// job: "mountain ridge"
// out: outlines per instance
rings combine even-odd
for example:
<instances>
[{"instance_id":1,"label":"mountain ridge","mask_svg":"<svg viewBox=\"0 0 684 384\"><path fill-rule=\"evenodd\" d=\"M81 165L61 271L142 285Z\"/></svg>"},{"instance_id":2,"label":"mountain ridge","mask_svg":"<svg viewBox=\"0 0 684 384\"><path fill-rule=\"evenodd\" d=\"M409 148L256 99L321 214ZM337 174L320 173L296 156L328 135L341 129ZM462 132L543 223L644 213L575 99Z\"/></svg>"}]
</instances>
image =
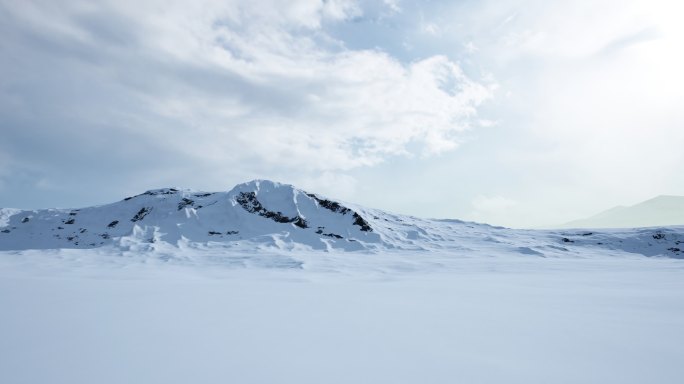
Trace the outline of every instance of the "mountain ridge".
<instances>
[{"instance_id":1,"label":"mountain ridge","mask_svg":"<svg viewBox=\"0 0 684 384\"><path fill-rule=\"evenodd\" d=\"M382 251L439 251L486 256L494 252L543 257L580 257L588 252L603 254L625 253L655 256L683 257L684 227L677 227L603 231L517 230L457 220L426 219L396 214L343 202L299 189L292 185L265 180L254 180L237 186L226 192L208 192L174 188L152 189L114 203L74 209L19 210L6 208L0 210L0 250L79 248L111 247L136 252L176 252L185 248L220 250L229 249L247 252L260 251L293 251L302 250L375 252Z\"/></svg>"},{"instance_id":2,"label":"mountain ridge","mask_svg":"<svg viewBox=\"0 0 684 384\"><path fill-rule=\"evenodd\" d=\"M564 224L557 226L557 228L624 228L684 225L684 196L670 195L660 195L630 206L617 206L604 211L584 219L574 220Z\"/></svg>"}]
</instances>

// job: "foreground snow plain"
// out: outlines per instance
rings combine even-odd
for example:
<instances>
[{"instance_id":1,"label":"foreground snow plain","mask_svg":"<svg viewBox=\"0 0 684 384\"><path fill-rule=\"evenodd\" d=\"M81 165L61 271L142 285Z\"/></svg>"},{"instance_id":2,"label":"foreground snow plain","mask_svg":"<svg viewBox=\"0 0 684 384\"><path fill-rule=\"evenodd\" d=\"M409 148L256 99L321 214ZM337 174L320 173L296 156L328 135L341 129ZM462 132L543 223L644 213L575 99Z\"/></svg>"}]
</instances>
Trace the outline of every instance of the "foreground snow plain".
<instances>
[{"instance_id":1,"label":"foreground snow plain","mask_svg":"<svg viewBox=\"0 0 684 384\"><path fill-rule=\"evenodd\" d=\"M94 249L0 251L0 383L528 383L680 383L684 374L684 263L681 259L585 253L561 258L509 253L469 256L468 252L360 252L177 250L151 255L105 247Z\"/></svg>"}]
</instances>

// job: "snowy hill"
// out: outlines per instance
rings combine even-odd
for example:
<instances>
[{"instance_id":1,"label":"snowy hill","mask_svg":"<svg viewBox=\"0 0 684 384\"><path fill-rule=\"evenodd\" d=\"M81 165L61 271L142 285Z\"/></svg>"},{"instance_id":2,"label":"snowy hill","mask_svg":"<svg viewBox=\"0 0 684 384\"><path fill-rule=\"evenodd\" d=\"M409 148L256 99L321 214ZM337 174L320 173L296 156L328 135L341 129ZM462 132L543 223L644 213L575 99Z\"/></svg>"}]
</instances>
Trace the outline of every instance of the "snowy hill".
<instances>
[{"instance_id":1,"label":"snowy hill","mask_svg":"<svg viewBox=\"0 0 684 384\"><path fill-rule=\"evenodd\" d=\"M0 210L0 250L84 248L113 247L117 249L138 252L173 252L180 249L229 249L241 251L270 250L385 251L389 250L436 251L487 255L509 253L536 256L580 256L589 252L605 254L632 253L650 256L663 255L673 257L683 257L684 227L600 231L546 231L516 230L454 220L434 220L397 215L344 203L298 189L290 185L263 180L256 180L238 185L228 192L202 192L169 188L151 190L112 204L78 209Z\"/></svg>"},{"instance_id":2,"label":"snowy hill","mask_svg":"<svg viewBox=\"0 0 684 384\"><path fill-rule=\"evenodd\" d=\"M360 249L354 242L377 243L379 239L359 213L337 203L297 189L289 185L258 180L236 186L229 192L201 192L168 188L151 190L112 204L78 209L53 209L26 211L3 209L0 218L0 249L92 248L110 244L123 245L166 243L176 245L180 243L231 243L248 241L282 247L286 244L305 244L324 249L328 240L345 249Z\"/></svg>"},{"instance_id":3,"label":"snowy hill","mask_svg":"<svg viewBox=\"0 0 684 384\"><path fill-rule=\"evenodd\" d=\"M560 226L562 228L628 228L661 226L684 225L684 196L668 196L662 195L629 207L621 206L615 207L588 218L573 221Z\"/></svg>"}]
</instances>

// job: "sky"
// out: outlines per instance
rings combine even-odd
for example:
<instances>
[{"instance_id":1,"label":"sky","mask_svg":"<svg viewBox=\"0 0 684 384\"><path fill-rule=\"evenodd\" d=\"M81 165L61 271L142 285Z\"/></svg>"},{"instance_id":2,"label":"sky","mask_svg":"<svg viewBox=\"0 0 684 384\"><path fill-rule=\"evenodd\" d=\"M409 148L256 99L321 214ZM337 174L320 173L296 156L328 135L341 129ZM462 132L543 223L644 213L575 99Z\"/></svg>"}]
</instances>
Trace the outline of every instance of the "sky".
<instances>
[{"instance_id":1,"label":"sky","mask_svg":"<svg viewBox=\"0 0 684 384\"><path fill-rule=\"evenodd\" d=\"M272 179L335 198L385 210L424 217L458 218L514 227L543 227L585 217L617 205L630 205L660 195L684 195L684 24L680 22L684 4L665 0L604 0L416 1L290 0L164 1L150 0L54 1L0 0L0 206L21 208L76 207L107 203L150 189L171 186L212 191L230 190L235 184L254 179Z\"/></svg>"}]
</instances>

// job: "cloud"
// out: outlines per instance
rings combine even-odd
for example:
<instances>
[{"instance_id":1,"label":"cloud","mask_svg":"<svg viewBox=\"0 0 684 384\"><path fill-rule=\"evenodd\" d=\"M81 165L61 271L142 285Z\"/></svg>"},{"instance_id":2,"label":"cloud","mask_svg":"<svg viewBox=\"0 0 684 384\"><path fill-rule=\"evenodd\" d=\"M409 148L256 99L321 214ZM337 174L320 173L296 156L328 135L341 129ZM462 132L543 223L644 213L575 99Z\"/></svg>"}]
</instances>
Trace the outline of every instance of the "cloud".
<instances>
[{"instance_id":1,"label":"cloud","mask_svg":"<svg viewBox=\"0 0 684 384\"><path fill-rule=\"evenodd\" d=\"M393 12L401 12L400 0L383 0L382 2Z\"/></svg>"},{"instance_id":2,"label":"cloud","mask_svg":"<svg viewBox=\"0 0 684 384\"><path fill-rule=\"evenodd\" d=\"M350 49L326 32L326 26L350 21L364 13L364 4L351 1L234 1L192 2L133 1L75 2L0 2L0 30L2 34L0 68L5 75L0 82L0 92L3 139L0 150L15 163L42 171L52 179L79 182L74 173L100 180L103 173L116 182L133 184L170 182L224 184L226 180L301 172L315 177L377 164L392 156L413 155L429 156L456 148L461 133L477 121L477 107L492 95L490 86L470 79L457 63L440 54L404 62L378 49ZM401 11L396 0L382 3L391 12Z\"/></svg>"},{"instance_id":3,"label":"cloud","mask_svg":"<svg viewBox=\"0 0 684 384\"><path fill-rule=\"evenodd\" d=\"M406 38L426 54L437 52L471 41L478 49L463 58L461 65L472 73L480 67L492 72L500 85L498 92L506 97L498 98L479 110L483 114L494 111L487 119L498 122L495 126L473 132L471 141L452 156L477 171L457 173L455 163L449 167L449 176L459 183L468 175L468 193L454 187L453 194L461 193L461 212L469 215L468 201L480 194L514 197L520 203L502 216L480 212L477 221L529 227L558 223L593 214L616 205L629 205L664 193L683 194L684 174L677 171L684 166L684 153L680 149L684 136L684 113L680 106L684 90L684 53L679 47L684 37L684 26L680 21L684 4L665 0L643 0L555 1L517 0L504 3L488 0L477 2L436 2L423 11L427 19L445 29L439 38L416 33ZM404 14L417 13L417 9L405 9ZM421 19L413 22L419 28Z\"/></svg>"}]
</instances>

